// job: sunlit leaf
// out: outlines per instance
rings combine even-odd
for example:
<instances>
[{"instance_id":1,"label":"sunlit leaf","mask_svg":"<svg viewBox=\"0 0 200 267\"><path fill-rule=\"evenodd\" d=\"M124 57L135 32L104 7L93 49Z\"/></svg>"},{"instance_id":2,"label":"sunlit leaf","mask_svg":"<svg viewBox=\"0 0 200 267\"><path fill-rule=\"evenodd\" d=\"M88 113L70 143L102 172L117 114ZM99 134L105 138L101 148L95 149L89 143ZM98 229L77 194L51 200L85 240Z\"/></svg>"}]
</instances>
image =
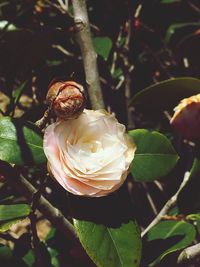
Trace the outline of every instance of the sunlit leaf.
<instances>
[{"instance_id":1,"label":"sunlit leaf","mask_svg":"<svg viewBox=\"0 0 200 267\"><path fill-rule=\"evenodd\" d=\"M22 221L23 219L22 217L21 219L17 219L9 220L8 222L0 223L0 233L3 232L5 232L9 230L13 225Z\"/></svg>"},{"instance_id":2,"label":"sunlit leaf","mask_svg":"<svg viewBox=\"0 0 200 267\"><path fill-rule=\"evenodd\" d=\"M0 160L7 161L7 162L19 165L26 163L36 163L38 164L46 162L46 158L43 151L43 143L42 138L33 124L29 123L16 119L12 119L8 117L0 118Z\"/></svg>"},{"instance_id":3,"label":"sunlit leaf","mask_svg":"<svg viewBox=\"0 0 200 267\"><path fill-rule=\"evenodd\" d=\"M147 130L143 129L138 129L136 130L129 131L129 135L135 143L137 148L135 156L133 161L131 165L131 172L135 180L140 181L151 181L159 178L166 175L173 169L176 164L179 157L168 139L163 135L155 131L151 132Z\"/></svg>"},{"instance_id":4,"label":"sunlit leaf","mask_svg":"<svg viewBox=\"0 0 200 267\"><path fill-rule=\"evenodd\" d=\"M14 205L0 205L0 222L1 222L5 221L22 217L28 216L30 213L31 209L29 205L25 204L16 204Z\"/></svg>"},{"instance_id":5,"label":"sunlit leaf","mask_svg":"<svg viewBox=\"0 0 200 267\"><path fill-rule=\"evenodd\" d=\"M14 224L18 223L30 214L31 210L30 206L26 204L17 204L13 205L0 205L0 232L4 232L10 229L10 227Z\"/></svg>"},{"instance_id":6,"label":"sunlit leaf","mask_svg":"<svg viewBox=\"0 0 200 267\"><path fill-rule=\"evenodd\" d=\"M112 40L108 37L96 37L94 38L93 39L93 43L97 54L101 56L104 60L107 60L108 57L112 48Z\"/></svg>"},{"instance_id":7,"label":"sunlit leaf","mask_svg":"<svg viewBox=\"0 0 200 267\"><path fill-rule=\"evenodd\" d=\"M5 20L1 20L3 21L0 21L0 32L1 30L10 31L14 31L18 29L15 25Z\"/></svg>"}]
</instances>

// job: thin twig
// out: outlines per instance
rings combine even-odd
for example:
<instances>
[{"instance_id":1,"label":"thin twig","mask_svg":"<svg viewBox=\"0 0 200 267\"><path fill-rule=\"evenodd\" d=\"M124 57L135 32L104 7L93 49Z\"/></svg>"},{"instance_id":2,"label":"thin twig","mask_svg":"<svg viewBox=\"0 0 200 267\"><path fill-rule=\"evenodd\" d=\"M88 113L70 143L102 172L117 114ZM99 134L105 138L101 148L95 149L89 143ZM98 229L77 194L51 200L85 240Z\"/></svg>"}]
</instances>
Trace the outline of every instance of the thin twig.
<instances>
[{"instance_id":1,"label":"thin twig","mask_svg":"<svg viewBox=\"0 0 200 267\"><path fill-rule=\"evenodd\" d=\"M63 10L61 6L53 3L49 0L45 0L46 3L51 7L55 8L63 14L67 13L65 12L67 11Z\"/></svg>"},{"instance_id":2,"label":"thin twig","mask_svg":"<svg viewBox=\"0 0 200 267\"><path fill-rule=\"evenodd\" d=\"M162 192L164 191L161 183L157 181L154 181L154 183L158 189Z\"/></svg>"},{"instance_id":3,"label":"thin twig","mask_svg":"<svg viewBox=\"0 0 200 267\"><path fill-rule=\"evenodd\" d=\"M31 214L29 216L31 229L32 237L32 247L35 255L36 261L36 265L37 267L41 267L45 266L45 263L43 255L40 244L40 240L38 236L37 231L36 225L37 219L35 212L38 204L38 202L41 197L43 190L45 189L46 179L43 179L41 184L39 190L34 193L32 197L32 202L31 206L32 210Z\"/></svg>"},{"instance_id":4,"label":"thin twig","mask_svg":"<svg viewBox=\"0 0 200 267\"><path fill-rule=\"evenodd\" d=\"M66 50L63 46L55 44L52 44L52 48L54 48L58 50L64 54L65 55L69 57L73 57L76 55Z\"/></svg>"},{"instance_id":5,"label":"thin twig","mask_svg":"<svg viewBox=\"0 0 200 267\"><path fill-rule=\"evenodd\" d=\"M175 194L170 198L161 210L155 218L147 227L141 234L142 237L154 226L159 222L162 220L163 216L167 215L167 214L171 208L173 208L176 204L178 196L180 192L187 183L189 179L190 175L190 172L186 172L184 176L183 180L179 188Z\"/></svg>"},{"instance_id":6,"label":"thin twig","mask_svg":"<svg viewBox=\"0 0 200 267\"><path fill-rule=\"evenodd\" d=\"M63 10L67 12L68 10L68 1L63 2L62 0L57 0L57 1Z\"/></svg>"},{"instance_id":7,"label":"thin twig","mask_svg":"<svg viewBox=\"0 0 200 267\"><path fill-rule=\"evenodd\" d=\"M40 248L40 241L37 234L36 223L36 216L34 212L32 212L29 217L30 219L31 226L32 240L32 247L35 255L36 261L36 265L37 267L41 267L45 266L44 260L41 249Z\"/></svg>"},{"instance_id":8,"label":"thin twig","mask_svg":"<svg viewBox=\"0 0 200 267\"><path fill-rule=\"evenodd\" d=\"M116 65L117 58L118 56L117 51L115 51L114 50L113 55L111 66L110 72L112 76L114 74ZM121 25L120 29L116 42L116 47L119 47L120 41L121 43L122 35L123 28Z\"/></svg>"},{"instance_id":9,"label":"thin twig","mask_svg":"<svg viewBox=\"0 0 200 267\"><path fill-rule=\"evenodd\" d=\"M157 213L158 212L153 200L149 192L147 185L144 183L143 182L143 186L146 192L146 196L148 200L152 210L155 216Z\"/></svg>"},{"instance_id":10,"label":"thin twig","mask_svg":"<svg viewBox=\"0 0 200 267\"><path fill-rule=\"evenodd\" d=\"M58 209L53 206L52 205L47 199L42 196L38 199L37 206L37 208L56 228L63 232L64 236L65 235L72 240L78 242L76 234L73 226L63 215ZM1 172L9 183L21 194L29 201L31 202L33 197L37 191L37 189L25 178L21 175L18 174L18 170L15 168L13 168L8 164L4 162L1 162Z\"/></svg>"},{"instance_id":11,"label":"thin twig","mask_svg":"<svg viewBox=\"0 0 200 267\"><path fill-rule=\"evenodd\" d=\"M127 34L123 48L122 58L124 66L124 73L125 97L126 101L127 117L127 127L128 129L132 129L136 127L135 126L133 118L133 114L131 109L129 106L131 95L131 77L130 73L134 68L134 66L131 66L130 62L129 61L130 40L131 36L131 16L129 13L129 19L126 23Z\"/></svg>"},{"instance_id":12,"label":"thin twig","mask_svg":"<svg viewBox=\"0 0 200 267\"><path fill-rule=\"evenodd\" d=\"M113 75L115 71L115 69L117 58L117 53L115 50L113 53L113 57L110 71L111 75Z\"/></svg>"},{"instance_id":13,"label":"thin twig","mask_svg":"<svg viewBox=\"0 0 200 267\"><path fill-rule=\"evenodd\" d=\"M200 8L190 1L188 1L188 3L193 10L199 14L200 14Z\"/></svg>"},{"instance_id":14,"label":"thin twig","mask_svg":"<svg viewBox=\"0 0 200 267\"><path fill-rule=\"evenodd\" d=\"M97 64L97 56L92 43L90 26L86 6L86 0L72 0L72 2L74 13L74 20L77 33L76 34L79 45L81 50L85 72L86 80L88 87L88 91L91 103L93 109L100 109L104 108L104 104L100 82Z\"/></svg>"}]
</instances>

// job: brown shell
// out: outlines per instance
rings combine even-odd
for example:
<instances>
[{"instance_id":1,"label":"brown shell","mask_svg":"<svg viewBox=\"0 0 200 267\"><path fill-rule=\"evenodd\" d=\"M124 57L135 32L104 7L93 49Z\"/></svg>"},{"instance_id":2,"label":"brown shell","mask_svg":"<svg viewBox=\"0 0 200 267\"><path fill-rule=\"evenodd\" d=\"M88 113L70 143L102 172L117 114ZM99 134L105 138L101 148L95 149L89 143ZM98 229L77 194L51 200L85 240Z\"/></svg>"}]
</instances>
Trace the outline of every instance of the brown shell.
<instances>
[{"instance_id":1,"label":"brown shell","mask_svg":"<svg viewBox=\"0 0 200 267\"><path fill-rule=\"evenodd\" d=\"M50 85L46 98L48 103L51 107L56 116L65 120L77 118L82 112L85 107L86 101L86 99L83 86L73 81L59 81Z\"/></svg>"}]
</instances>

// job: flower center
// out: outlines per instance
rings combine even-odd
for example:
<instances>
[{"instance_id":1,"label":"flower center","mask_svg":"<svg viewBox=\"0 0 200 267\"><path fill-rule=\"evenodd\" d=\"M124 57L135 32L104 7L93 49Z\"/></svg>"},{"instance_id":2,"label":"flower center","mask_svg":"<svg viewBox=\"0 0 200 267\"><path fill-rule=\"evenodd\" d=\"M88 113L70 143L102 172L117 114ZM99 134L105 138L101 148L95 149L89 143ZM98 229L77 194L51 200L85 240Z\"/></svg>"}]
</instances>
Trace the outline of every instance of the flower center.
<instances>
[{"instance_id":1,"label":"flower center","mask_svg":"<svg viewBox=\"0 0 200 267\"><path fill-rule=\"evenodd\" d=\"M91 140L88 142L84 142L84 150L89 151L87 152L95 153L99 152L102 148L102 145L100 141L95 140Z\"/></svg>"}]
</instances>

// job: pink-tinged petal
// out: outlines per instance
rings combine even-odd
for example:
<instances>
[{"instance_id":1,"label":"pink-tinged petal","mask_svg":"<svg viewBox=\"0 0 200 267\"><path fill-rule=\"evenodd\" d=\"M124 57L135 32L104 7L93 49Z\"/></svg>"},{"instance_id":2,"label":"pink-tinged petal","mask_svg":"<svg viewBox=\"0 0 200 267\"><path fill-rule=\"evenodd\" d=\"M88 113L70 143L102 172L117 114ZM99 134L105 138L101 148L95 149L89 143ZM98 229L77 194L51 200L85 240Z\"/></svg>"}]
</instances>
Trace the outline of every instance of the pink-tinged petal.
<instances>
[{"instance_id":1,"label":"pink-tinged petal","mask_svg":"<svg viewBox=\"0 0 200 267\"><path fill-rule=\"evenodd\" d=\"M101 191L100 190L85 184L77 180L68 178L67 180L66 178L65 187L66 189L73 194L84 196L92 196L99 193L97 192Z\"/></svg>"},{"instance_id":2,"label":"pink-tinged petal","mask_svg":"<svg viewBox=\"0 0 200 267\"><path fill-rule=\"evenodd\" d=\"M136 147L127 137L124 126L118 122L114 116L104 111L97 111L86 110L76 119L67 121L59 120L46 128L44 138L44 151L48 159L48 164L50 172L59 183L68 191L74 194L83 196L98 197L107 195L118 189L125 181L130 164L134 156Z\"/></svg>"}]
</instances>

